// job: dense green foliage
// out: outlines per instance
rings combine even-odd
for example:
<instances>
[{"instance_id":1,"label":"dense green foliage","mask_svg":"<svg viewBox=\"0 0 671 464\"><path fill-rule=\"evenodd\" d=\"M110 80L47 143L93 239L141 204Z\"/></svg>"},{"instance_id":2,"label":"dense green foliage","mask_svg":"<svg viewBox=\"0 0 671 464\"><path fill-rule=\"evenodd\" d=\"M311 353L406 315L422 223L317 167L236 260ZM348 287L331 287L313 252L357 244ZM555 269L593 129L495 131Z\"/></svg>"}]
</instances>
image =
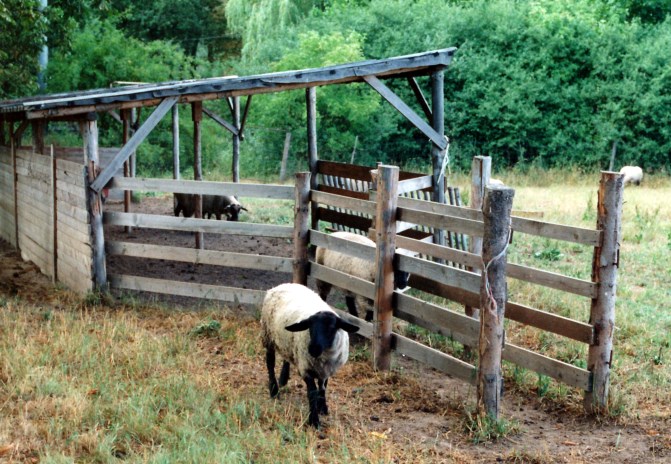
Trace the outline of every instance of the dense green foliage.
<instances>
[{"instance_id":1,"label":"dense green foliage","mask_svg":"<svg viewBox=\"0 0 671 464\"><path fill-rule=\"evenodd\" d=\"M162 0L141 5L129 0L50 0L45 20L36 11L35 1L0 0L0 96L9 97L33 93L37 53L46 32L51 49L49 92L109 86L112 81L158 81L229 74L240 75L312 67L400 55L453 46L459 48L451 65L445 72L446 133L450 136L453 166L467 167L473 155L485 154L494 157L496 168L575 165L584 168L607 168L612 147L617 147L616 168L624 164L639 164L647 170L671 169L671 68L667 62L671 45L671 0L537 0L450 1L418 0ZM356 163L367 164L383 161L426 170L430 145L426 138L367 86L322 87L318 91L319 152L322 158L349 162L354 151ZM297 91L256 97L251 107L242 156L243 176L277 174L286 131L292 132L290 170L305 167L305 93ZM140 162L157 174L169 167L170 136L152 136ZM230 159L230 137L216 135L212 127L213 140L204 147L205 169L213 169ZM421 114L407 83L398 79L388 85ZM183 142L189 166L188 111L183 111L182 125L188 137ZM211 106L228 118L227 105L216 103ZM426 96L430 95L428 78L419 79ZM117 143L118 136L109 136L108 143Z\"/></svg>"}]
</instances>

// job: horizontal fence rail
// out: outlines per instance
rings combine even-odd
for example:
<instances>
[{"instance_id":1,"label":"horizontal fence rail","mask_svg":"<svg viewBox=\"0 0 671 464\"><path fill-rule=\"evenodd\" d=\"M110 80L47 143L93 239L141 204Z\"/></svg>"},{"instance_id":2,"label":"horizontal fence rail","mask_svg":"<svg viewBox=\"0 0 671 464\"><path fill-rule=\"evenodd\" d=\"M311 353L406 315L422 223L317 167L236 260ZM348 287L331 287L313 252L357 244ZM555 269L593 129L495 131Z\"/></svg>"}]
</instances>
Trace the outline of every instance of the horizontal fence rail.
<instances>
[{"instance_id":1,"label":"horizontal fence rail","mask_svg":"<svg viewBox=\"0 0 671 464\"><path fill-rule=\"evenodd\" d=\"M266 184L255 184L185 180L156 179L123 177L113 177L108 188L138 191L154 191L163 192L218 195L232 195L244 197L277 199L294 200L294 187L290 186Z\"/></svg>"},{"instance_id":2,"label":"horizontal fence rail","mask_svg":"<svg viewBox=\"0 0 671 464\"><path fill-rule=\"evenodd\" d=\"M292 273L293 269L293 259L280 257L209 250L135 243L129 242L109 241L106 246L106 250L109 254L154 259L159 259L200 264L215 265L268 271Z\"/></svg>"},{"instance_id":3,"label":"horizontal fence rail","mask_svg":"<svg viewBox=\"0 0 671 464\"><path fill-rule=\"evenodd\" d=\"M293 238L293 227L288 226L253 223L245 223L230 221L218 221L206 219L174 217L168 216L134 213L112 212L105 212L103 218L106 225L128 226L155 229L202 232L238 235L249 235L282 238Z\"/></svg>"},{"instance_id":4,"label":"horizontal fence rail","mask_svg":"<svg viewBox=\"0 0 671 464\"><path fill-rule=\"evenodd\" d=\"M239 304L246 304L257 305L261 304L265 295L265 291L238 288L161 279L127 275L120 275L112 274L108 276L110 285L114 288L180 296L211 299Z\"/></svg>"}]
</instances>

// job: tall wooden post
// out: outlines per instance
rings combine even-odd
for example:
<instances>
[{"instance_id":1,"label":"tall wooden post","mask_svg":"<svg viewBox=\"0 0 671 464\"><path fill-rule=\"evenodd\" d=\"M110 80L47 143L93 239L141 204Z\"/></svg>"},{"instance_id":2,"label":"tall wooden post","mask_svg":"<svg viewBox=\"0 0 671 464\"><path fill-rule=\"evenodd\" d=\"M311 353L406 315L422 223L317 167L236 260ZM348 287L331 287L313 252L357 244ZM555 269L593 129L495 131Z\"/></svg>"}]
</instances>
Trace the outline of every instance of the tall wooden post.
<instances>
[{"instance_id":1,"label":"tall wooden post","mask_svg":"<svg viewBox=\"0 0 671 464\"><path fill-rule=\"evenodd\" d=\"M100 169L97 117L96 113L89 113L86 120L82 123L82 133L84 144L84 155L87 168L87 189L89 213L91 220L91 225L93 256L93 286L95 290L104 291L107 289L107 282L105 252L105 246L102 217L103 216L102 199L100 194L89 188L90 183L94 181L98 174Z\"/></svg>"},{"instance_id":2,"label":"tall wooden post","mask_svg":"<svg viewBox=\"0 0 671 464\"><path fill-rule=\"evenodd\" d=\"M590 314L590 323L594 328L594 344L589 346L587 368L592 374L592 390L585 393L584 406L587 411L596 413L606 411L608 403L609 378L613 352L613 335L615 327L615 310L617 277L619 262L619 249L621 241L621 221L623 198L623 175L613 172L602 172L598 196L597 229L602 231L601 245L594 248L592 275L592 281L598 284L597 298L592 299Z\"/></svg>"},{"instance_id":3,"label":"tall wooden post","mask_svg":"<svg viewBox=\"0 0 671 464\"><path fill-rule=\"evenodd\" d=\"M173 177L176 181L180 179L180 148L179 119L179 113L178 106L179 105L175 104L172 109L172 127L173 149Z\"/></svg>"},{"instance_id":4,"label":"tall wooden post","mask_svg":"<svg viewBox=\"0 0 671 464\"><path fill-rule=\"evenodd\" d=\"M439 71L431 75L432 93L432 128L442 137L444 137L444 76L443 71ZM443 166L443 162L446 152L436 145L432 144L433 184L433 190L432 201L440 203L445 203L445 180ZM434 242L441 245L445 244L445 231L441 229L434 231Z\"/></svg>"},{"instance_id":5,"label":"tall wooden post","mask_svg":"<svg viewBox=\"0 0 671 464\"><path fill-rule=\"evenodd\" d=\"M20 251L18 228L18 198L17 194L18 186L17 159L17 146L20 146L20 137L15 137L14 128L14 123L10 121L8 129L9 131L10 151L12 159L12 183L14 215L14 240L16 249Z\"/></svg>"},{"instance_id":6,"label":"tall wooden post","mask_svg":"<svg viewBox=\"0 0 671 464\"><path fill-rule=\"evenodd\" d=\"M0 146L5 146L6 144L5 127L6 127L4 115L0 115Z\"/></svg>"},{"instance_id":7,"label":"tall wooden post","mask_svg":"<svg viewBox=\"0 0 671 464\"><path fill-rule=\"evenodd\" d=\"M232 144L233 148L232 161L232 181L237 183L239 180L239 168L240 146L241 137L240 128L241 124L240 117L240 97L238 96L233 97L233 106L232 110L233 122L237 132L232 135Z\"/></svg>"},{"instance_id":8,"label":"tall wooden post","mask_svg":"<svg viewBox=\"0 0 671 464\"><path fill-rule=\"evenodd\" d=\"M475 156L472 161L471 181L470 202L470 208L482 211L485 193L485 188L489 183L491 172L491 158L487 156ZM482 237L472 235L469 238L469 252L478 255L482 255ZM465 314L476 319L479 319L479 310L470 306L465 306ZM468 271L480 273L479 270L468 267Z\"/></svg>"},{"instance_id":9,"label":"tall wooden post","mask_svg":"<svg viewBox=\"0 0 671 464\"><path fill-rule=\"evenodd\" d=\"M376 245L376 272L374 306L374 312L375 316L373 334L373 359L375 370L389 370L391 366L391 349L394 282L393 260L395 252L396 216L398 189L399 168L395 166L379 165L377 171L377 175L372 178L377 190L375 223Z\"/></svg>"},{"instance_id":10,"label":"tall wooden post","mask_svg":"<svg viewBox=\"0 0 671 464\"><path fill-rule=\"evenodd\" d=\"M201 133L202 111L202 102L198 101L192 103L192 118L194 126L194 180L198 181L202 180L202 162L201 158L202 154ZM194 196L195 207L194 210L194 218L202 218L202 195L198 194ZM202 232L195 232L195 247L198 249L204 249L204 240Z\"/></svg>"},{"instance_id":11,"label":"tall wooden post","mask_svg":"<svg viewBox=\"0 0 671 464\"><path fill-rule=\"evenodd\" d=\"M279 177L280 182L284 181L286 174L286 168L288 157L291 139L291 132L286 132L282 158L281 163Z\"/></svg>"},{"instance_id":12,"label":"tall wooden post","mask_svg":"<svg viewBox=\"0 0 671 464\"><path fill-rule=\"evenodd\" d=\"M507 298L507 289L505 271L507 259L506 253L510 232L510 219L514 194L514 190L504 186L486 187L483 212L484 216L483 259L485 266L481 279L480 302L481 313L480 319L478 382L477 386L478 396L478 408L481 414L485 413L494 420L498 418L503 382L501 367L501 360L504 343L504 325L505 305Z\"/></svg>"},{"instance_id":13,"label":"tall wooden post","mask_svg":"<svg viewBox=\"0 0 671 464\"><path fill-rule=\"evenodd\" d=\"M131 112L127 109L122 109L120 115L122 122L122 146L125 146L131 137ZM124 201L123 199L124 207L124 212L128 213L131 209L132 192L129 190L124 190ZM124 177L131 177L131 168L130 161L128 158L123 165L123 171ZM132 226L125 226L124 231L129 234L132 230Z\"/></svg>"},{"instance_id":14,"label":"tall wooden post","mask_svg":"<svg viewBox=\"0 0 671 464\"><path fill-rule=\"evenodd\" d=\"M310 173L308 172L296 173L295 196L295 208L294 231L293 235L294 245L293 282L298 284L307 285L308 268L308 250L309 228Z\"/></svg>"},{"instance_id":15,"label":"tall wooden post","mask_svg":"<svg viewBox=\"0 0 671 464\"><path fill-rule=\"evenodd\" d=\"M36 120L32 122L32 138L33 150L35 153L44 154L44 143L46 128L46 124L47 124L45 120Z\"/></svg>"},{"instance_id":16,"label":"tall wooden post","mask_svg":"<svg viewBox=\"0 0 671 464\"><path fill-rule=\"evenodd\" d=\"M317 167L318 161L317 138L317 132L316 119L317 115L316 106L316 87L309 87L306 91L307 121L308 152L309 158L309 169L311 174L310 183L310 188L316 191L318 184L318 176ZM317 210L317 205L313 204L311 208L311 226L314 230L318 227Z\"/></svg>"},{"instance_id":17,"label":"tall wooden post","mask_svg":"<svg viewBox=\"0 0 671 464\"><path fill-rule=\"evenodd\" d=\"M55 283L58 281L58 228L57 224L58 214L57 179L57 161L54 155L54 149L53 144L50 147L50 161L51 201L52 237L52 282Z\"/></svg>"}]
</instances>

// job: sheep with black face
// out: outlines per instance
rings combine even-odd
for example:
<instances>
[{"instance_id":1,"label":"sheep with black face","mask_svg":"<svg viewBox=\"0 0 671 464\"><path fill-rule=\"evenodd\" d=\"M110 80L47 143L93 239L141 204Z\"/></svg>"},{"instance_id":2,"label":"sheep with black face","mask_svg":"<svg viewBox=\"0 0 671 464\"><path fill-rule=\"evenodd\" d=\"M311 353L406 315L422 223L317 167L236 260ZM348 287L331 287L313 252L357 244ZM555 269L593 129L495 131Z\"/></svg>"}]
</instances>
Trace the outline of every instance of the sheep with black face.
<instances>
[{"instance_id":1,"label":"sheep with black face","mask_svg":"<svg viewBox=\"0 0 671 464\"><path fill-rule=\"evenodd\" d=\"M319 427L319 414L329 414L326 402L326 389L329 378L347 362L349 350L349 333L355 333L359 328L342 319L314 292L303 285L295 284L283 284L268 291L264 299L261 312L261 321L262 341L266 351L266 362L269 378L269 389L271 397L278 397L280 388L288 384L290 365L294 365L307 387L309 407L309 424L315 427ZM279 384L275 375L276 353L283 358Z\"/></svg>"}]
</instances>

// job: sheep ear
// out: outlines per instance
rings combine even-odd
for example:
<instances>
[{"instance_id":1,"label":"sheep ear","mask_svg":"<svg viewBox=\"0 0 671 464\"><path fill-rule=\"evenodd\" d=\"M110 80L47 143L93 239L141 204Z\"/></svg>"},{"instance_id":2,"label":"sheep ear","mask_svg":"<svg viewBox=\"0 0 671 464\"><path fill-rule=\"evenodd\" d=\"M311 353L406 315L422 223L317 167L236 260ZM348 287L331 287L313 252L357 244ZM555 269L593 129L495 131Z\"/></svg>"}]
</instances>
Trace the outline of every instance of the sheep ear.
<instances>
[{"instance_id":1,"label":"sheep ear","mask_svg":"<svg viewBox=\"0 0 671 464\"><path fill-rule=\"evenodd\" d=\"M248 212L249 210L243 206L242 205L240 209Z\"/></svg>"},{"instance_id":2,"label":"sheep ear","mask_svg":"<svg viewBox=\"0 0 671 464\"><path fill-rule=\"evenodd\" d=\"M286 330L292 332L297 332L304 331L309 329L311 325L311 321L310 318L308 318L296 323L290 325L285 327Z\"/></svg>"},{"instance_id":3,"label":"sheep ear","mask_svg":"<svg viewBox=\"0 0 671 464\"><path fill-rule=\"evenodd\" d=\"M349 333L354 333L358 331L359 327L348 322L341 318L338 318L337 323L337 328L341 329Z\"/></svg>"}]
</instances>

